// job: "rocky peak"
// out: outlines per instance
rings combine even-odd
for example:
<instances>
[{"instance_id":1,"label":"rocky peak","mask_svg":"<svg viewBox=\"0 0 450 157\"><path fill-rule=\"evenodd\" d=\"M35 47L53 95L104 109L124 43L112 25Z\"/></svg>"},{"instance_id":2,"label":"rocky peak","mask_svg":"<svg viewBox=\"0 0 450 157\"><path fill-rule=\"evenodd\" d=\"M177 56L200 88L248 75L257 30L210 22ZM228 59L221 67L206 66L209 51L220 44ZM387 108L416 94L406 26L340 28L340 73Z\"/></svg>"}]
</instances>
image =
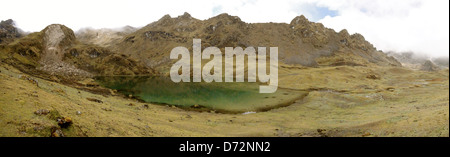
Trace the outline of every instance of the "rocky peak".
<instances>
[{"instance_id":1,"label":"rocky peak","mask_svg":"<svg viewBox=\"0 0 450 157\"><path fill-rule=\"evenodd\" d=\"M2 20L0 23L0 43L7 42L5 43L13 41L15 38L19 38L21 35L21 34L18 28L16 28L13 20L11 19L9 19L5 21Z\"/></svg>"},{"instance_id":2,"label":"rocky peak","mask_svg":"<svg viewBox=\"0 0 450 157\"><path fill-rule=\"evenodd\" d=\"M354 40L361 41L365 41L364 35L363 37L361 34L357 33L353 34L350 36L350 37L354 39Z\"/></svg>"},{"instance_id":3,"label":"rocky peak","mask_svg":"<svg viewBox=\"0 0 450 157\"><path fill-rule=\"evenodd\" d=\"M13 33L17 31L17 29L14 25L14 21L11 19L10 19L3 21L3 19L0 23L0 31L5 31Z\"/></svg>"},{"instance_id":4,"label":"rocky peak","mask_svg":"<svg viewBox=\"0 0 450 157\"><path fill-rule=\"evenodd\" d=\"M226 25L235 24L240 24L245 23L237 16L232 16L226 13L221 13L223 14L220 14L216 16L209 19L208 21L216 21L221 22Z\"/></svg>"},{"instance_id":5,"label":"rocky peak","mask_svg":"<svg viewBox=\"0 0 450 157\"><path fill-rule=\"evenodd\" d=\"M302 38L303 43L308 43L312 44L315 48L320 48L326 45L330 41L329 36L330 38L330 33L336 33L333 31L329 31L329 29L325 28L321 23L317 23L311 22L303 15L295 17L290 24L290 28L294 30L294 34Z\"/></svg>"},{"instance_id":6,"label":"rocky peak","mask_svg":"<svg viewBox=\"0 0 450 157\"><path fill-rule=\"evenodd\" d=\"M340 37L347 38L350 36L350 35L346 29L341 30L339 33L338 33Z\"/></svg>"},{"instance_id":7,"label":"rocky peak","mask_svg":"<svg viewBox=\"0 0 450 157\"><path fill-rule=\"evenodd\" d=\"M184 14L180 16L178 16L178 18L183 19L191 19L192 17L189 13L185 12L184 13Z\"/></svg>"},{"instance_id":8,"label":"rocky peak","mask_svg":"<svg viewBox=\"0 0 450 157\"><path fill-rule=\"evenodd\" d=\"M163 16L163 17L154 23L153 23L149 26L161 26L165 27L176 26L178 27L183 26L187 26L193 22L196 21L189 13L185 12L184 14L179 16L175 18L173 18L169 15L168 14Z\"/></svg>"},{"instance_id":9,"label":"rocky peak","mask_svg":"<svg viewBox=\"0 0 450 157\"><path fill-rule=\"evenodd\" d=\"M299 16L298 16L293 19L290 24L293 25L305 25L310 24L310 21L303 15Z\"/></svg>"},{"instance_id":10,"label":"rocky peak","mask_svg":"<svg viewBox=\"0 0 450 157\"><path fill-rule=\"evenodd\" d=\"M162 21L173 18L168 14L164 15L161 19L160 17L160 20L157 21Z\"/></svg>"},{"instance_id":11,"label":"rocky peak","mask_svg":"<svg viewBox=\"0 0 450 157\"><path fill-rule=\"evenodd\" d=\"M167 25L171 23L169 22L173 19L172 18L169 14L167 14L165 15L159 19L159 20L155 22L150 24L151 25Z\"/></svg>"}]
</instances>

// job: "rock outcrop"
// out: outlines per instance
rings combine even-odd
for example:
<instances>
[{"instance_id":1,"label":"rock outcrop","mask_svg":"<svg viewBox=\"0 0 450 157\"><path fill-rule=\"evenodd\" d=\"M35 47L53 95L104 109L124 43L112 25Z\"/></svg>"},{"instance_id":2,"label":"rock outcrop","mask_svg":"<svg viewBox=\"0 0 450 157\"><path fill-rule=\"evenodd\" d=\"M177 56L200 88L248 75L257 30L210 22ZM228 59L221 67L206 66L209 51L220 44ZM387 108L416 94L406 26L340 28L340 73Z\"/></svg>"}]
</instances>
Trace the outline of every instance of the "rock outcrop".
<instances>
[{"instance_id":1,"label":"rock outcrop","mask_svg":"<svg viewBox=\"0 0 450 157\"><path fill-rule=\"evenodd\" d=\"M430 60L426 60L428 61L425 61L422 65L420 70L427 71L431 71L429 72L434 71L439 71L440 69L439 67Z\"/></svg>"}]
</instances>

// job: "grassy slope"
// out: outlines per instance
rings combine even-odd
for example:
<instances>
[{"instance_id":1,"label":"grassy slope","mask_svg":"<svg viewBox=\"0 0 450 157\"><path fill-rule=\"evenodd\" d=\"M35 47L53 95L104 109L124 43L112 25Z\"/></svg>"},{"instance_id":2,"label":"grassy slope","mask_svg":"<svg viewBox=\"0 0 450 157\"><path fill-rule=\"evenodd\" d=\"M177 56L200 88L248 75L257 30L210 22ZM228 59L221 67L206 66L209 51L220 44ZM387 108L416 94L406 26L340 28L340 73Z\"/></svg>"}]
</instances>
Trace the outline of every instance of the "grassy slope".
<instances>
[{"instance_id":1,"label":"grassy slope","mask_svg":"<svg viewBox=\"0 0 450 157\"><path fill-rule=\"evenodd\" d=\"M290 106L259 113L243 115L188 111L172 107L148 104L148 109L143 107L144 103L139 103L134 100L117 96L105 96L94 94L53 82L38 79L38 86L29 81L20 78L21 72L7 65L0 65L0 136L50 136L50 128L58 124L47 116L34 115L34 111L41 109L56 111L62 116L70 116L73 120L73 125L67 129L62 129L66 136L444 136L449 137L449 75L448 70L433 73L427 72L411 71L403 68L383 67L354 67L348 66L313 68L304 68L282 64L280 70L280 87L311 90L310 95ZM376 74L381 78L376 80L366 78L367 74ZM96 98L104 102L98 103L87 100L86 98ZM77 115L75 111L81 111L82 115ZM318 132L318 128L327 130ZM393 91L385 90L394 87ZM135 104L132 106L125 105L131 103Z\"/></svg>"}]
</instances>

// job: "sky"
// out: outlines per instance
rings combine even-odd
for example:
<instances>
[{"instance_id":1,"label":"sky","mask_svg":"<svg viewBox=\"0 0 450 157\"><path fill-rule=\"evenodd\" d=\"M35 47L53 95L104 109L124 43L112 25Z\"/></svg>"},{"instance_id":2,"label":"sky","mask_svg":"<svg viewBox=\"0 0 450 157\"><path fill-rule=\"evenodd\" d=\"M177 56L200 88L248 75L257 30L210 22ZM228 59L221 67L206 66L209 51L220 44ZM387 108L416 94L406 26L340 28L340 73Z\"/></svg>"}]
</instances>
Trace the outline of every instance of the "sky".
<instances>
[{"instance_id":1,"label":"sky","mask_svg":"<svg viewBox=\"0 0 450 157\"><path fill-rule=\"evenodd\" d=\"M434 57L449 56L449 0L443 0L188 0L166 0L162 1L138 0L14 0L2 1L2 6L0 10L0 20L13 19L18 27L25 31L31 32L43 30L47 25L57 23L66 25L76 31L84 27L99 28L117 28L127 25L135 27L141 27L155 21L168 14L174 17L181 15L186 12L190 13L194 18L204 20L222 13L227 13L234 16L238 16L244 21L250 23L273 22L288 23L297 16L304 15L311 21L323 23L327 27L339 31L346 28L349 33L360 33L379 50L403 52L409 51Z\"/></svg>"}]
</instances>

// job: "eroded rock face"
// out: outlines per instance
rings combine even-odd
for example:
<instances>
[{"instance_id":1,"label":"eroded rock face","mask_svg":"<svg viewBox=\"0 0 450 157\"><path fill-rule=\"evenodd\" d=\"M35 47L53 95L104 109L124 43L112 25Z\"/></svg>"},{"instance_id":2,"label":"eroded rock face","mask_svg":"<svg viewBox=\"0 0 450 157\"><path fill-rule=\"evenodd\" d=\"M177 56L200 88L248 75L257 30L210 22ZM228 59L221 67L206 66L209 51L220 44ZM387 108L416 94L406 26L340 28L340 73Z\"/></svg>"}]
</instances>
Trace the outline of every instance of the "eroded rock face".
<instances>
[{"instance_id":1,"label":"eroded rock face","mask_svg":"<svg viewBox=\"0 0 450 157\"><path fill-rule=\"evenodd\" d=\"M55 49L59 47L59 44L66 36L62 30L61 27L61 25L59 25L53 24L55 25L51 25L46 28L45 33L44 39L47 50L51 49Z\"/></svg>"},{"instance_id":2,"label":"eroded rock face","mask_svg":"<svg viewBox=\"0 0 450 157\"><path fill-rule=\"evenodd\" d=\"M75 36L72 30L62 25L56 24L47 26L43 31L44 32L43 41L44 48L42 56L39 61L42 66L38 69L48 73L52 75L58 75L81 76L85 76L90 77L93 75L88 72L80 69L68 63L63 62L63 58L66 52L65 50L72 45L75 41Z\"/></svg>"},{"instance_id":3,"label":"eroded rock face","mask_svg":"<svg viewBox=\"0 0 450 157\"><path fill-rule=\"evenodd\" d=\"M66 27L62 25L56 24L54 24L49 26L43 30L44 34L43 41L44 48L44 52L43 57L42 56L43 61L58 62L60 62L65 53L64 50L65 48L70 47L75 40L75 37L73 31Z\"/></svg>"}]
</instances>

